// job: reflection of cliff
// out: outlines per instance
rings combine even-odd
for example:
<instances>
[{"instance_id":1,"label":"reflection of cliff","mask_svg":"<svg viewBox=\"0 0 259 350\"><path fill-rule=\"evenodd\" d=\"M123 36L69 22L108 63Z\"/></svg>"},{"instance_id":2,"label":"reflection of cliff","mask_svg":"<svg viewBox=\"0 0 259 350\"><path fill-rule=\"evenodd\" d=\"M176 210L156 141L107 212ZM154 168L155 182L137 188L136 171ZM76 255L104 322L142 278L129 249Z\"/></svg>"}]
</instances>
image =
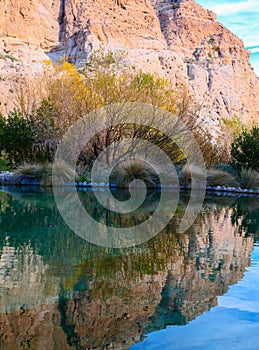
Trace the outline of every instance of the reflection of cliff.
<instances>
[{"instance_id":1,"label":"reflection of cliff","mask_svg":"<svg viewBox=\"0 0 259 350\"><path fill-rule=\"evenodd\" d=\"M163 328L169 324L185 324L217 304L217 296L224 294L227 290L229 285L236 283L243 275L245 269L250 263L250 254L252 250L253 242L252 237L245 239L244 234L239 234L237 227L233 227L231 224L232 211L224 208L219 211L215 209L211 208L203 217L204 221L193 227L194 234L189 233L185 248L189 253L189 260L185 267L180 265L174 270L169 271L165 285L162 292L162 298L150 323L145 332Z\"/></svg>"},{"instance_id":2,"label":"reflection of cliff","mask_svg":"<svg viewBox=\"0 0 259 350\"><path fill-rule=\"evenodd\" d=\"M49 350L53 349L58 350L76 349L74 347L70 347L67 343L66 335L63 331L60 325L61 319L56 307L54 304L50 305L46 304L47 305L40 305L28 311L21 310L19 311L15 311L9 314L0 314L0 327L1 331L0 338L0 348L8 350L25 349Z\"/></svg>"},{"instance_id":3,"label":"reflection of cliff","mask_svg":"<svg viewBox=\"0 0 259 350\"><path fill-rule=\"evenodd\" d=\"M9 246L8 241L2 250L0 258L0 290L1 294L0 303L0 312L10 311L19 309L22 310L36 306L42 303L52 302L58 299L58 285L51 278L51 276L46 277L46 272L49 267L42 262L42 257L37 254L35 254L29 246L20 247L19 251L13 247Z\"/></svg>"},{"instance_id":4,"label":"reflection of cliff","mask_svg":"<svg viewBox=\"0 0 259 350\"><path fill-rule=\"evenodd\" d=\"M232 225L233 211L228 205L221 206L210 204L205 206L195 225L184 234L177 233L177 224L178 218L156 237L141 247L130 249L124 254L114 251L106 251L90 245L66 231L55 215L41 201L37 204L28 201L26 205L23 199L22 205L12 202L12 206L5 206L5 212L2 216L0 232L2 236L8 231L9 238L1 252L1 263L0 271L2 300L0 322L0 347L8 350L29 348L36 349L101 349L108 348L125 349L140 339L144 334L156 329L160 329L169 324L183 324L193 319L217 303L217 296L225 293L229 285L237 282L243 275L245 269L250 263L249 257L252 249L253 239L243 231L238 230L238 226ZM28 233L22 242L23 235L19 236L19 232L13 233L11 228L6 226L10 208L16 211L16 227L19 227L19 221L24 221L29 207L37 213L41 228L34 226L33 231L38 230L36 235L31 231L31 242ZM25 226L22 233L26 232ZM19 249L14 245L19 244Z\"/></svg>"},{"instance_id":5,"label":"reflection of cliff","mask_svg":"<svg viewBox=\"0 0 259 350\"><path fill-rule=\"evenodd\" d=\"M252 248L253 242L252 238L245 238L237 233L237 228L231 225L231 210L224 209L213 212L213 208L203 215L204 224L198 222L188 234L178 238L180 242L176 242L174 234L170 232L165 232L152 242L147 251L142 253L141 257L136 256L131 259L122 259L120 266L122 271L114 271L108 275L96 276L93 283L88 285L88 289L77 292L75 299L68 300L64 306L67 324L74 327L74 333L78 342L84 347L92 348L96 347L101 348L113 343L115 348L121 348L139 339L143 333L162 328L169 324L183 324L193 319L217 304L217 296L226 292L229 285L237 282L243 275L245 268L249 263L249 258ZM126 268L131 265L137 268L131 271ZM144 266L144 262L149 262L150 267ZM141 275L141 269L145 268L145 273ZM148 275L148 268L152 269L152 273ZM88 273L86 265L83 273ZM105 266L109 262L103 260Z\"/></svg>"}]
</instances>

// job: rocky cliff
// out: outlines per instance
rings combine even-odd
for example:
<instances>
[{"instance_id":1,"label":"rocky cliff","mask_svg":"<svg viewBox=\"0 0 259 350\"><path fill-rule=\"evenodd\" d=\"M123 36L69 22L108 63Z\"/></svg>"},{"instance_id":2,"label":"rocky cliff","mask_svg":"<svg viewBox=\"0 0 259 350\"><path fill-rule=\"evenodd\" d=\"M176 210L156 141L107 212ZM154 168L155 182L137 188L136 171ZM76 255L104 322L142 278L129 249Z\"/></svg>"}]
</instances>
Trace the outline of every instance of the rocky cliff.
<instances>
[{"instance_id":1,"label":"rocky cliff","mask_svg":"<svg viewBox=\"0 0 259 350\"><path fill-rule=\"evenodd\" d=\"M79 65L83 64L90 53L101 45L112 50L121 49L126 50L128 64L139 67L148 72L154 72L171 80L176 87L187 86L201 106L201 118L207 128L217 132L221 118L238 118L247 123L259 119L259 81L250 64L249 53L245 50L243 42L216 20L216 15L196 4L194 0L57 0L16 1L6 0L0 2L0 65L1 75L0 88L2 92L2 109L7 109L10 101L14 100L12 84L20 77L40 70L43 58L57 59L63 55L67 55L70 61Z\"/></svg>"}]
</instances>

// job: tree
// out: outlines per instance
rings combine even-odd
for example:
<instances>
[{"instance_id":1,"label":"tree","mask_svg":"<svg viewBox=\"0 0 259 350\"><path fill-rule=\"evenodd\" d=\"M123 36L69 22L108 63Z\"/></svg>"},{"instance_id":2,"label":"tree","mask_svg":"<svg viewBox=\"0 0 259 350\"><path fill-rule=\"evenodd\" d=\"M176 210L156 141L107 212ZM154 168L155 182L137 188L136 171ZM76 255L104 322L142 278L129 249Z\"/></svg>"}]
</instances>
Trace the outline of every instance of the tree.
<instances>
[{"instance_id":1,"label":"tree","mask_svg":"<svg viewBox=\"0 0 259 350\"><path fill-rule=\"evenodd\" d=\"M45 99L52 107L56 111L55 116L55 128L58 128L62 134L66 132L69 127L81 117L94 109L94 101L90 87L84 82L83 75L79 73L78 69L63 58L59 62L47 66L45 75L47 83L46 90L46 95Z\"/></svg>"},{"instance_id":2,"label":"tree","mask_svg":"<svg viewBox=\"0 0 259 350\"><path fill-rule=\"evenodd\" d=\"M5 125L6 123L5 118L0 112L0 157L4 147L3 142L3 138Z\"/></svg>"},{"instance_id":3,"label":"tree","mask_svg":"<svg viewBox=\"0 0 259 350\"><path fill-rule=\"evenodd\" d=\"M182 135L188 130L199 136L198 142L203 140L202 130L198 133L198 125L199 110L187 90L183 88L177 92L168 81L151 74L145 73L125 64L125 53L120 51L114 52L101 49L92 53L92 54L84 68L78 69L63 58L58 62L54 64L50 61L46 63L45 78L41 80L45 83L44 89L40 89L41 102L34 103L32 108L27 108L26 93L20 93L19 97L21 115L20 119L24 122L30 122L32 126L34 158L41 155L40 159L52 160L58 142L69 128L82 117L86 116L90 126L91 122L89 113L106 106L112 106L116 104L139 103L160 108L171 113L165 113L166 117L160 123L168 128L163 130L172 128L176 119L185 123L185 130L181 130ZM104 127L102 131L91 140L81 152L79 162L86 168L91 168L93 162L105 148L115 142L127 138L136 140L137 138L149 141L165 151L172 161L182 164L185 160L185 156L176 143L160 131L153 127L149 116L137 123L126 124L124 117L111 112L111 118L116 118L116 123L107 123L108 127ZM208 141L205 146L205 157L208 153ZM210 152L209 163L216 153Z\"/></svg>"},{"instance_id":4,"label":"tree","mask_svg":"<svg viewBox=\"0 0 259 350\"><path fill-rule=\"evenodd\" d=\"M33 153L32 148L34 141L34 137L32 129L32 124L30 118L24 117L17 111L15 110L9 113L6 119L1 117L0 126L1 142L0 144L2 152L3 150L6 154L11 163L21 162L27 160L31 160Z\"/></svg>"},{"instance_id":5,"label":"tree","mask_svg":"<svg viewBox=\"0 0 259 350\"><path fill-rule=\"evenodd\" d=\"M35 140L33 145L34 155L35 159L45 161L53 161L56 147L61 135L59 124L59 114L57 109L52 105L50 101L43 99L41 105L30 117L34 139Z\"/></svg>"},{"instance_id":6,"label":"tree","mask_svg":"<svg viewBox=\"0 0 259 350\"><path fill-rule=\"evenodd\" d=\"M245 168L251 168L259 172L259 126L255 126L248 130L245 129L238 137L236 137L231 146L231 154L232 158L238 169Z\"/></svg>"}]
</instances>

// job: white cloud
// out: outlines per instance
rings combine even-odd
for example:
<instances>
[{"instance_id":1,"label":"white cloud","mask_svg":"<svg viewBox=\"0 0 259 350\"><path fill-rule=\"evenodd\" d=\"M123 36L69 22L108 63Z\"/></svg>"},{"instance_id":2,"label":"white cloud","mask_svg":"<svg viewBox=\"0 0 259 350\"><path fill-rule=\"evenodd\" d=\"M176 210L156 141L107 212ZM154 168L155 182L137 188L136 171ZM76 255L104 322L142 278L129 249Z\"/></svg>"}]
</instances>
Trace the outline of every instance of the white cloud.
<instances>
[{"instance_id":1,"label":"white cloud","mask_svg":"<svg viewBox=\"0 0 259 350\"><path fill-rule=\"evenodd\" d=\"M248 47L247 49L250 51L251 51L252 54L257 53L259 53L259 47L251 48Z\"/></svg>"},{"instance_id":2,"label":"white cloud","mask_svg":"<svg viewBox=\"0 0 259 350\"><path fill-rule=\"evenodd\" d=\"M211 8L210 9L219 15L225 16L229 15L238 14L244 12L250 12L255 13L253 12L258 12L258 1L256 0L249 0L245 1L219 4L211 6Z\"/></svg>"},{"instance_id":3,"label":"white cloud","mask_svg":"<svg viewBox=\"0 0 259 350\"><path fill-rule=\"evenodd\" d=\"M218 20L222 23L231 31L243 40L246 47L259 45L259 11L258 0L222 0L220 5L218 0L195 0L202 6L211 10L217 14ZM251 62L258 76L259 74L259 57L257 49L252 51Z\"/></svg>"},{"instance_id":4,"label":"white cloud","mask_svg":"<svg viewBox=\"0 0 259 350\"><path fill-rule=\"evenodd\" d=\"M251 63L254 69L254 70L258 77L259 77L259 57L257 53L255 53L251 55Z\"/></svg>"}]
</instances>

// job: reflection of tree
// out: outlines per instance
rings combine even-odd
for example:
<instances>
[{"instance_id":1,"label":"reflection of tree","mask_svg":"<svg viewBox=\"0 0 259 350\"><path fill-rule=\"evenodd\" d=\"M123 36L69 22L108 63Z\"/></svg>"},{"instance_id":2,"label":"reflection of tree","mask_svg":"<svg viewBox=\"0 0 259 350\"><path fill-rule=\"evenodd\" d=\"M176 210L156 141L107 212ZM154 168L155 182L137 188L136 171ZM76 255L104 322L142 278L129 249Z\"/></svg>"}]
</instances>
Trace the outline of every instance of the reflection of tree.
<instances>
[{"instance_id":1,"label":"reflection of tree","mask_svg":"<svg viewBox=\"0 0 259 350\"><path fill-rule=\"evenodd\" d=\"M86 210L95 220L104 224L107 226L124 227L131 227L147 220L152 214L156 209L160 199L160 195L159 192L153 191L149 191L146 199L140 207L139 209L132 213L133 212L122 214L112 211L107 210L102 207L101 203L97 202L93 192L84 193L80 193L80 199L83 205ZM125 196L128 199L130 193L126 190L117 190L114 195L117 199L121 201L125 200ZM107 202L108 200L110 203L110 198L105 199L106 192L103 192L103 197L105 202L110 206Z\"/></svg>"},{"instance_id":2,"label":"reflection of tree","mask_svg":"<svg viewBox=\"0 0 259 350\"><path fill-rule=\"evenodd\" d=\"M259 235L259 198L254 198L244 197L237 200L233 206L233 211L232 220L233 224L238 225L240 233L243 229L246 232L247 236L254 235L255 239L258 239Z\"/></svg>"},{"instance_id":3,"label":"reflection of tree","mask_svg":"<svg viewBox=\"0 0 259 350\"><path fill-rule=\"evenodd\" d=\"M36 257L42 266L41 270L27 268L28 274L32 271L39 284L30 283L31 293L37 295L33 288L40 292L38 300L41 305L36 305L30 309L16 309L0 316L0 328L4 330L0 338L0 345L7 349L22 349L24 344L34 348L42 348L43 340L48 348L53 348L53 344L58 344L63 349L105 348L109 346L120 349L125 349L138 340L146 333L162 328L170 324L185 324L211 307L217 304L217 296L225 293L229 285L235 283L241 278L246 267L250 262L249 258L253 242L246 227L240 228L237 224L248 214L245 210L247 203L240 207L240 200L217 199L217 205L212 199L208 199L194 225L184 234L178 233L178 226L189 198L182 197L174 219L161 233L151 240L140 246L121 251L93 246L72 233L65 225L60 217L50 194L8 194L0 198L0 204L4 204L0 220L1 247L6 245L6 236L17 261L19 271L25 271L23 263L28 263L28 251L31 265ZM157 197L153 194L132 218L128 215L120 217L116 214L109 214L108 218L109 224L128 224L145 219L156 206ZM100 219L104 220L108 215L96 202L93 195L87 192L80 198L91 214L95 209ZM26 289L25 283L18 279L13 287L17 294L16 305L22 305L22 294L17 291L21 285ZM256 211L258 207L250 205L250 212ZM9 307L8 300L9 296L5 295L5 306ZM10 282L12 282L12 270L8 270ZM237 221L232 221L238 209ZM6 343L5 336L10 340ZM46 337L46 328L49 333Z\"/></svg>"}]
</instances>

